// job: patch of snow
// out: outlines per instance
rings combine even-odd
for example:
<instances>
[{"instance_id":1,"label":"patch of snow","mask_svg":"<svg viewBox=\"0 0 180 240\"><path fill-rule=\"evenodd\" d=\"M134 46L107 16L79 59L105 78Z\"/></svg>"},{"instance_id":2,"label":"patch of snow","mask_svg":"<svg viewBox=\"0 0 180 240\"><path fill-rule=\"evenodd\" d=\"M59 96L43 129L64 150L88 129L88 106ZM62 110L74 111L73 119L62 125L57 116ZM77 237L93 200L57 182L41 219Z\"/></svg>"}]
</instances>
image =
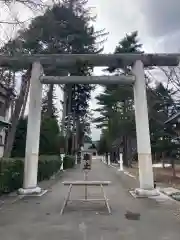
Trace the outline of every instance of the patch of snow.
<instances>
[{"instance_id":1,"label":"patch of snow","mask_svg":"<svg viewBox=\"0 0 180 240\"><path fill-rule=\"evenodd\" d=\"M154 166L152 167L157 168L163 168L163 167L162 163L157 163L152 165ZM166 167L170 167L171 165L172 164L165 163L164 166Z\"/></svg>"},{"instance_id":2,"label":"patch of snow","mask_svg":"<svg viewBox=\"0 0 180 240\"><path fill-rule=\"evenodd\" d=\"M180 190L176 189L172 187L169 187L161 189L161 192L169 196L171 196L171 195L176 193L180 193Z\"/></svg>"}]
</instances>

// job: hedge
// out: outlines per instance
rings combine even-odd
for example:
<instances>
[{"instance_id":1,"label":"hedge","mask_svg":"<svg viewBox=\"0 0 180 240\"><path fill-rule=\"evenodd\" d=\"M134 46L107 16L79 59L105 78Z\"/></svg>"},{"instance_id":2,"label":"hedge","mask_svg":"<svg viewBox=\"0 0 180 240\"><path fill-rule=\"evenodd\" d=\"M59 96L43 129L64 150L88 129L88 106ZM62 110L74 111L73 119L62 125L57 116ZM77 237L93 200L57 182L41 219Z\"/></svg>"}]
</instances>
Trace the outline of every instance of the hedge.
<instances>
[{"instance_id":1,"label":"hedge","mask_svg":"<svg viewBox=\"0 0 180 240\"><path fill-rule=\"evenodd\" d=\"M0 159L0 194L7 193L11 192L20 188L23 184L24 163L24 159L20 158L16 158L2 159L4 158ZM41 155L39 158L38 167L38 181L42 181L43 180L48 179L54 174L59 171L61 164L61 160L59 156L45 156Z\"/></svg>"},{"instance_id":2,"label":"hedge","mask_svg":"<svg viewBox=\"0 0 180 240\"><path fill-rule=\"evenodd\" d=\"M75 157L70 155L66 155L63 160L63 168L66 169L73 168L75 165Z\"/></svg>"}]
</instances>

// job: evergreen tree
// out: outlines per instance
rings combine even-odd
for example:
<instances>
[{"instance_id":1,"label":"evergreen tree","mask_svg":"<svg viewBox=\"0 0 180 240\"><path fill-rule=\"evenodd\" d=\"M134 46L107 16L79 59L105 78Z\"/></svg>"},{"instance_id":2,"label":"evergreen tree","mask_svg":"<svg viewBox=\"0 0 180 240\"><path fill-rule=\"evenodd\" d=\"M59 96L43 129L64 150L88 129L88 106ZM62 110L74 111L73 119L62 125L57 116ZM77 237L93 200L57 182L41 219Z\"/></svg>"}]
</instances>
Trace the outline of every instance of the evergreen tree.
<instances>
[{"instance_id":1,"label":"evergreen tree","mask_svg":"<svg viewBox=\"0 0 180 240\"><path fill-rule=\"evenodd\" d=\"M111 151L111 147L114 140L121 138L123 139L123 151L125 165L129 165L129 160L127 157L128 142L131 137L135 137L135 124L134 107L133 92L131 87L120 86L116 85L109 85L105 87L104 92L97 97L98 102L102 107L96 110L100 111L101 115L98 119L94 119L98 127L107 129L103 133L100 140L100 146L106 146L107 150L105 151ZM172 89L168 90L162 83L157 84L154 88L150 87L147 82L147 98L149 114L150 133L152 148L153 153L158 153L162 155L162 153L169 154L171 148L172 150L175 146L172 142L172 138L176 135L172 128L167 127L164 123L169 117L179 109L179 105L173 96L177 93ZM126 53L141 52L141 47L142 45L138 43L137 38L137 32L134 32L123 39L115 49L115 53ZM108 70L117 74L126 74L130 72L132 66L126 66L123 68L118 69L116 68L111 68Z\"/></svg>"},{"instance_id":2,"label":"evergreen tree","mask_svg":"<svg viewBox=\"0 0 180 240\"><path fill-rule=\"evenodd\" d=\"M44 96L42 100L42 115L46 117L55 118L57 118L58 114L58 111L56 105L55 107L55 102L54 102L56 98L54 91L54 86L53 84L49 86L48 86L46 90L45 88L44 95Z\"/></svg>"},{"instance_id":3,"label":"evergreen tree","mask_svg":"<svg viewBox=\"0 0 180 240\"><path fill-rule=\"evenodd\" d=\"M122 137L123 141L123 150L124 164L128 166L129 165L128 152L128 137L135 136L135 126L134 111L133 104L134 106L133 93L132 88L128 86L124 86L115 84L116 85L109 85L105 87L104 93L99 95L97 98L98 102L102 107L101 109L97 109L101 112L102 117L98 119L95 119L95 121L101 122L100 126L106 126L108 134L108 138L110 142L110 146L117 138ZM137 36L137 32L132 32L131 34L127 35L120 41L118 45L115 49L115 54L120 53L134 53L141 52L141 47L142 45L138 43ZM128 74L131 69L131 66L124 66L123 68L119 68L111 67L107 70L112 73L113 72L116 74Z\"/></svg>"},{"instance_id":4,"label":"evergreen tree","mask_svg":"<svg viewBox=\"0 0 180 240\"><path fill-rule=\"evenodd\" d=\"M77 0L71 1L63 1L60 3L55 5L47 10L44 15L36 17L31 23L27 29L19 31L18 37L6 44L2 50L2 52L10 54L10 55L22 53L29 54L42 54L65 53L69 54L80 53L97 53L103 49L99 49L100 42L96 42L98 38L104 37L104 33L103 30L99 32L95 32L94 28L91 22L93 19L89 10L85 7L86 1ZM69 99L74 99L74 102L71 101L70 111L75 111L78 119L79 115L84 116L88 108L88 101L90 97L90 92L92 88L90 85L78 85L76 86L71 86L71 93L68 94ZM77 63L77 65L65 72L61 69L51 66L51 68L45 68L44 70L46 75L60 75L69 73L72 75L90 75L93 69L86 63ZM56 112L53 105L54 87L51 85L48 90L44 102L43 111L50 117ZM16 67L14 64L14 68L16 71Z\"/></svg>"},{"instance_id":5,"label":"evergreen tree","mask_svg":"<svg viewBox=\"0 0 180 240\"><path fill-rule=\"evenodd\" d=\"M46 116L43 116L42 119L41 123L40 136L40 140L39 155L59 155L59 150L63 145L63 144L60 140L59 132L59 128L57 120L54 118L50 118ZM25 155L25 150L27 127L27 118L21 118L19 121L15 136L15 139L12 152L12 157L24 157Z\"/></svg>"}]
</instances>

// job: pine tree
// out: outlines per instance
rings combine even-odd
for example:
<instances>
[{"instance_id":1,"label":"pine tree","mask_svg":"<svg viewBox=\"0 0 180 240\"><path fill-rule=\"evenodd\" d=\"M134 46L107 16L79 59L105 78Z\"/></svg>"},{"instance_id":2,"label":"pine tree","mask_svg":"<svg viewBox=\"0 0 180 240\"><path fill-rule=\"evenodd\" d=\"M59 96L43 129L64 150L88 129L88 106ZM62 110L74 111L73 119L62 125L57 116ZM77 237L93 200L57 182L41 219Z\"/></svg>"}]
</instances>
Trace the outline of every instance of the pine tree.
<instances>
[{"instance_id":1,"label":"pine tree","mask_svg":"<svg viewBox=\"0 0 180 240\"><path fill-rule=\"evenodd\" d=\"M91 16L89 9L85 7L87 1L77 0L73 0L71 1L62 1L58 4L47 10L44 15L38 17L33 20L27 29L20 31L18 37L8 43L4 46L3 51L6 53L15 54L13 53L39 54L68 53L72 54L77 53L97 53L103 49L99 47L102 42L102 38L106 35L103 31L95 32L92 22L95 18ZM88 108L88 101L90 97L90 92L92 88L90 85L76 85L71 87L71 92L68 96L70 104L70 112L74 111L78 122L79 116L81 116L81 121L83 116L85 116ZM46 108L46 113L50 116L54 115L53 97L54 95L53 91L54 87L50 85L44 100L43 112ZM88 75L92 73L92 68L88 66L88 63L77 63L77 65L67 71L72 75ZM45 74L50 75L60 75L65 73L61 69L54 67L44 69ZM74 102L70 101L71 100L73 95ZM100 42L96 41L100 38Z\"/></svg>"},{"instance_id":2,"label":"pine tree","mask_svg":"<svg viewBox=\"0 0 180 240\"><path fill-rule=\"evenodd\" d=\"M46 117L55 118L57 118L58 114L58 111L54 101L56 98L54 91L54 85L52 84L48 86L44 93L44 96L42 100L42 115Z\"/></svg>"},{"instance_id":3,"label":"pine tree","mask_svg":"<svg viewBox=\"0 0 180 240\"><path fill-rule=\"evenodd\" d=\"M96 123L99 120L101 128L103 126L107 128L106 134L110 142L110 146L117 138L122 138L124 148L123 149L124 164L128 166L129 165L128 156L128 137L135 136L135 123L134 112L133 103L134 105L133 96L133 92L131 87L114 84L115 85L109 85L105 87L104 93L99 95L97 99L102 108L98 109L101 113L102 117L99 119L95 119ZM138 34L137 32L133 32L130 34L125 36L119 43L114 52L115 54L120 53L132 53L141 52L142 45L138 42L137 38ZM112 67L108 68L108 71L115 74L128 74L132 66L124 66L124 68L120 68Z\"/></svg>"}]
</instances>

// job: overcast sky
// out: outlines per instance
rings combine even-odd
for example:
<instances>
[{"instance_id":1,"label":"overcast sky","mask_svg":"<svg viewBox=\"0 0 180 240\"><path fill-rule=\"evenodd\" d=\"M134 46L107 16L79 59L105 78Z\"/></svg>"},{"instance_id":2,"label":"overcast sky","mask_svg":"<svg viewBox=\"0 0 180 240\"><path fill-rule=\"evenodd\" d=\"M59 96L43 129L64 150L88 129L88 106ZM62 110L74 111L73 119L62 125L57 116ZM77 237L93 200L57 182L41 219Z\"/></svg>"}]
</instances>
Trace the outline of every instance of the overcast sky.
<instances>
[{"instance_id":1,"label":"overcast sky","mask_svg":"<svg viewBox=\"0 0 180 240\"><path fill-rule=\"evenodd\" d=\"M147 52L179 52L180 48L180 0L112 0L89 0L89 6L94 7L93 11L97 14L97 20L95 26L98 30L104 28L109 32L108 40L105 44L105 53L113 52L115 47L121 38L125 37L125 34L137 30L139 34L139 38L141 43L143 43L144 49ZM94 97L102 90L98 88L94 91L92 95L91 108L96 108L97 106ZM92 135L94 140L99 139L100 131L95 129L94 125L92 128Z\"/></svg>"},{"instance_id":2,"label":"overcast sky","mask_svg":"<svg viewBox=\"0 0 180 240\"><path fill-rule=\"evenodd\" d=\"M127 33L137 30L139 34L139 38L141 43L143 43L144 50L147 52L179 52L180 48L180 0L89 0L88 5L93 8L93 13L97 15L97 20L94 27L98 30L105 28L109 34L107 42L105 43L105 47L104 51L107 53L113 52L117 44L125 35ZM92 99L90 105L92 109L97 107L95 96L103 89L97 88L92 95ZM99 139L100 132L93 127L92 130L92 135L94 140ZM23 20L27 16L27 12L23 11L19 11L18 15L23 16ZM101 74L100 70L96 70L94 74ZM59 91L57 93L61 95ZM1 15L1 9L0 12Z\"/></svg>"}]
</instances>

